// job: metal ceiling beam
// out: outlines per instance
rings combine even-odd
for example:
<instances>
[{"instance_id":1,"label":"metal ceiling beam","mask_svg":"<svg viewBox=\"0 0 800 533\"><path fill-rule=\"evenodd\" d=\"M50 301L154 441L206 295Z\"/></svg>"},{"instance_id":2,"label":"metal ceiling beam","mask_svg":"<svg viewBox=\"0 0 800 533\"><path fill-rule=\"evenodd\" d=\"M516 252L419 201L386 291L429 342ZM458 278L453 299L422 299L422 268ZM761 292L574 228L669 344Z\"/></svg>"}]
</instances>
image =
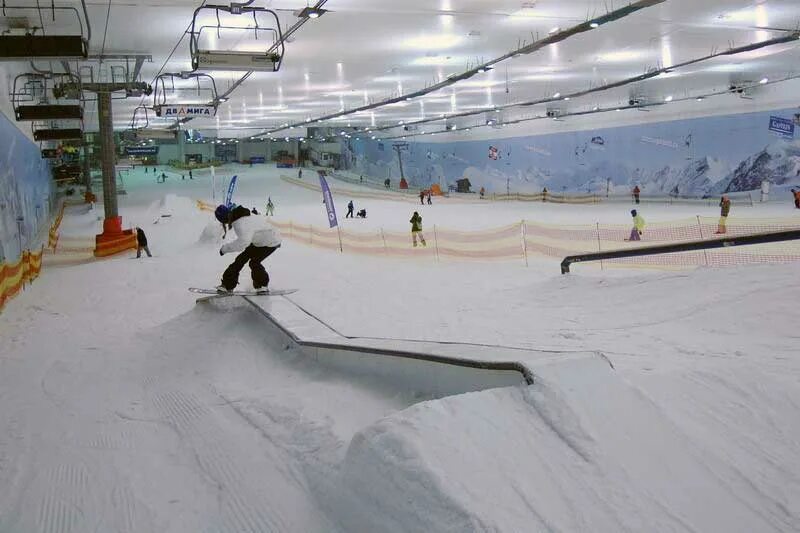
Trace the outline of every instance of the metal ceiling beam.
<instances>
[{"instance_id":1,"label":"metal ceiling beam","mask_svg":"<svg viewBox=\"0 0 800 533\"><path fill-rule=\"evenodd\" d=\"M558 43L576 35L590 31L604 24L624 18L636 12L665 2L667 0L639 0L627 6L610 12L603 16L594 18L567 29L555 32L542 39L516 49L461 73L453 75L440 82L423 89L374 103L312 119L313 120L290 124L289 127L296 127L307 126L311 123L326 121L357 113L368 111L381 107L424 96L455 84L492 69L494 65L511 58L536 52L547 46ZM286 128L271 129L267 134L281 131Z\"/></svg>"},{"instance_id":2,"label":"metal ceiling beam","mask_svg":"<svg viewBox=\"0 0 800 533\"><path fill-rule=\"evenodd\" d=\"M556 102L562 101L566 98L573 99L645 81L673 71L682 68L710 60L718 57L739 54L777 45L797 42L800 37L800 32L794 32L789 35L757 43L750 44L682 62L671 66L651 70L647 73L588 89L567 94L562 94L557 98L547 97L534 100L484 108L432 118L406 122L401 125L397 125L369 128L374 131L384 131L403 126L417 125L445 120L478 115L491 112ZM280 131L284 128L269 132L269 133Z\"/></svg>"}]
</instances>

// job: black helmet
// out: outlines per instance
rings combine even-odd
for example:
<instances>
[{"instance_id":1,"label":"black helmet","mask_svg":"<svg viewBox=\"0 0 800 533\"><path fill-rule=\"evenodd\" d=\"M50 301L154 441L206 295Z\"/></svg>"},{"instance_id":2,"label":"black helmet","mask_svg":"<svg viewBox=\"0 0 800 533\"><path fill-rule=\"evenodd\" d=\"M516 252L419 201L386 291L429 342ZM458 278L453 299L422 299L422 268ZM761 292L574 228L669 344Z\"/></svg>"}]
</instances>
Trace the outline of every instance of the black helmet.
<instances>
[{"instance_id":1,"label":"black helmet","mask_svg":"<svg viewBox=\"0 0 800 533\"><path fill-rule=\"evenodd\" d=\"M634 209L635 210L631 210L631 215L635 217L637 215L637 211Z\"/></svg>"}]
</instances>

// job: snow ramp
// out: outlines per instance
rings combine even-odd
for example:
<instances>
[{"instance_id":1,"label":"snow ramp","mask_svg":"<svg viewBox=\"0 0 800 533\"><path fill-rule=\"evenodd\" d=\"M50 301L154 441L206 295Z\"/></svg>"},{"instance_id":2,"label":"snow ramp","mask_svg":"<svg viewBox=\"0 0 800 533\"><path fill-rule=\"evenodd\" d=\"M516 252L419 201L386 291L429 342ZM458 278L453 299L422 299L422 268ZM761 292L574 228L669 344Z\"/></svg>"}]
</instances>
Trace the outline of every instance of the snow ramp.
<instances>
[{"instance_id":1,"label":"snow ramp","mask_svg":"<svg viewBox=\"0 0 800 533\"><path fill-rule=\"evenodd\" d=\"M535 368L536 382L532 387L488 390L421 403L380 420L353 437L339 474L338 519L347 531L417 532L510 531L724 531L728 532L793 531L796 526L778 506L739 474L735 465L697 446L672 424L654 403L620 377L603 357L573 357Z\"/></svg>"}]
</instances>

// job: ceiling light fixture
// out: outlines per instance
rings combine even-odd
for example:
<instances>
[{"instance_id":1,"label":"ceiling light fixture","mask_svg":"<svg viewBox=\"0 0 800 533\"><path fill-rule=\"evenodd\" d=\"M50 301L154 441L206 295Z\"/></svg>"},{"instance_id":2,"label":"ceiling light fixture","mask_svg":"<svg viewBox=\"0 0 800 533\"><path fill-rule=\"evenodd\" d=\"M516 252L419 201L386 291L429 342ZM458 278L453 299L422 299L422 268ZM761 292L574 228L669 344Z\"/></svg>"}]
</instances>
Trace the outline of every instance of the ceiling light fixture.
<instances>
[{"instance_id":1,"label":"ceiling light fixture","mask_svg":"<svg viewBox=\"0 0 800 533\"><path fill-rule=\"evenodd\" d=\"M705 98L701 96L699 97L698 98L697 96L696 101L700 102L698 101L703 101Z\"/></svg>"},{"instance_id":2,"label":"ceiling light fixture","mask_svg":"<svg viewBox=\"0 0 800 533\"><path fill-rule=\"evenodd\" d=\"M668 95L664 100L666 102L671 102L673 101L673 97L672 95Z\"/></svg>"},{"instance_id":3,"label":"ceiling light fixture","mask_svg":"<svg viewBox=\"0 0 800 533\"><path fill-rule=\"evenodd\" d=\"M590 23L590 27L593 28L598 28L600 24L594 21Z\"/></svg>"},{"instance_id":4,"label":"ceiling light fixture","mask_svg":"<svg viewBox=\"0 0 800 533\"><path fill-rule=\"evenodd\" d=\"M555 27L553 27L549 32L550 35L557 33L561 30L561 28L557 26Z\"/></svg>"},{"instance_id":5,"label":"ceiling light fixture","mask_svg":"<svg viewBox=\"0 0 800 533\"><path fill-rule=\"evenodd\" d=\"M485 66L478 69L477 70L478 73L486 73L493 69L494 68L489 66Z\"/></svg>"},{"instance_id":6,"label":"ceiling light fixture","mask_svg":"<svg viewBox=\"0 0 800 533\"><path fill-rule=\"evenodd\" d=\"M315 19L320 17L328 11L320 8L316 8L308 6L296 13L296 17L302 18Z\"/></svg>"},{"instance_id":7,"label":"ceiling light fixture","mask_svg":"<svg viewBox=\"0 0 800 533\"><path fill-rule=\"evenodd\" d=\"M560 92L556 92L553 96L553 98L559 98L561 96Z\"/></svg>"},{"instance_id":8,"label":"ceiling light fixture","mask_svg":"<svg viewBox=\"0 0 800 533\"><path fill-rule=\"evenodd\" d=\"M763 85L768 83L769 82L769 78L765 77L758 82Z\"/></svg>"}]
</instances>

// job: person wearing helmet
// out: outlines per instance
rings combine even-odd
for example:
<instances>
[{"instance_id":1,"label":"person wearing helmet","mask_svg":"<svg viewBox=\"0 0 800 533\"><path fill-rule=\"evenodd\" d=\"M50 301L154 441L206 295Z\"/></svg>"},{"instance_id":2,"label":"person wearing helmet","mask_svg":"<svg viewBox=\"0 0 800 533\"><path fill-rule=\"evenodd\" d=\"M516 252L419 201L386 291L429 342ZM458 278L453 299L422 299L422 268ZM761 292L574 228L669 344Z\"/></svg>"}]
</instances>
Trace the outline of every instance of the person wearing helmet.
<instances>
[{"instance_id":1,"label":"person wearing helmet","mask_svg":"<svg viewBox=\"0 0 800 533\"><path fill-rule=\"evenodd\" d=\"M728 215L729 215L731 204L730 200L727 195L722 195L719 205L721 209L719 222L718 225L718 230L714 233L719 234L725 234L727 230L726 225Z\"/></svg>"},{"instance_id":2,"label":"person wearing helmet","mask_svg":"<svg viewBox=\"0 0 800 533\"><path fill-rule=\"evenodd\" d=\"M634 226L631 231L629 238L624 240L629 241L637 241L641 240L645 226L645 222L643 218L638 213L635 209L630 211L633 218L633 222Z\"/></svg>"},{"instance_id":3,"label":"person wearing helmet","mask_svg":"<svg viewBox=\"0 0 800 533\"><path fill-rule=\"evenodd\" d=\"M220 255L233 252L239 252L234 260L223 273L221 283L216 289L221 293L232 292L238 284L239 275L245 264L249 263L254 289L260 294L267 293L270 278L262 262L282 245L280 231L261 217L254 216L250 210L241 206L233 206L219 205L215 211L215 217L222 224L226 235L228 229L232 229L237 237L235 241L224 244L220 249Z\"/></svg>"}]
</instances>

